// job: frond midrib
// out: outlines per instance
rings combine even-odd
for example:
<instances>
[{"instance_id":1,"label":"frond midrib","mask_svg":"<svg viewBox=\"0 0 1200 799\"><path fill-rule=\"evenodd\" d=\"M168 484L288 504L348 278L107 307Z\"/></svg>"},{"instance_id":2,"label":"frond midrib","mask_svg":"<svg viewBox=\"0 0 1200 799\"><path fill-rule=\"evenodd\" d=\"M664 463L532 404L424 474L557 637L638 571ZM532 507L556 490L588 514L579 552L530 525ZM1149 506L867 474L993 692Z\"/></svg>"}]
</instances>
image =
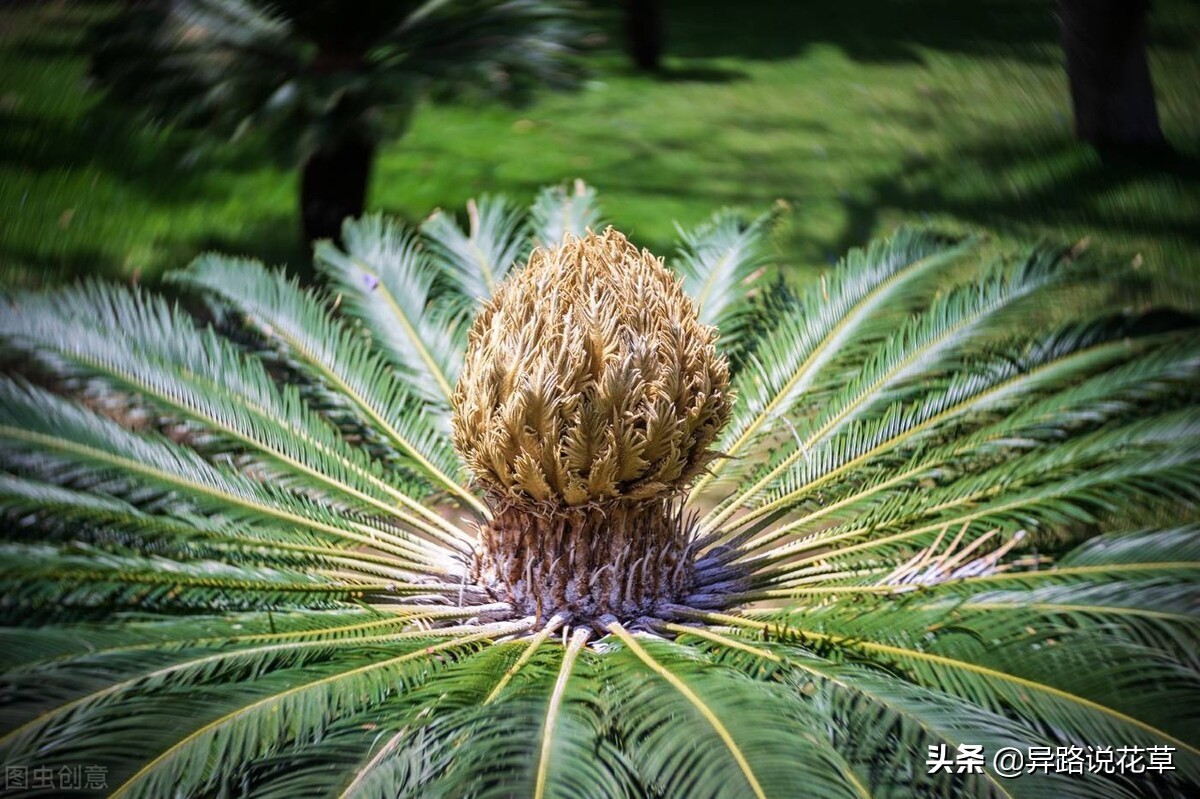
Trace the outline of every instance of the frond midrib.
<instances>
[{"instance_id":1,"label":"frond midrib","mask_svg":"<svg viewBox=\"0 0 1200 799\"><path fill-rule=\"evenodd\" d=\"M426 568L422 563L429 555L385 531L349 522L354 525L363 526L367 534L353 532L315 519L309 519L282 508L253 503L246 499L196 481L190 481L181 476L157 471L139 462L75 442L0 424L0 436L42 446L51 451L57 449L109 464L121 471L144 476L200 494L246 510L273 517L298 526L313 529L337 538L348 539L362 545L381 548L400 558L399 563Z\"/></svg>"}]
</instances>

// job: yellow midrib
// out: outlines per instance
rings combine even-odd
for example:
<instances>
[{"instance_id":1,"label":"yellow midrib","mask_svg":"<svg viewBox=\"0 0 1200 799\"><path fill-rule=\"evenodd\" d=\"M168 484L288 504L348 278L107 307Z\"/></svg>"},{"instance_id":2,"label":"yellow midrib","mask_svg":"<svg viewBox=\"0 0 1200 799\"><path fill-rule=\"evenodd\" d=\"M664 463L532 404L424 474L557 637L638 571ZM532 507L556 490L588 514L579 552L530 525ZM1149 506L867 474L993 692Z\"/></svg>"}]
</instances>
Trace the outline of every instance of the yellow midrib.
<instances>
[{"instance_id":1,"label":"yellow midrib","mask_svg":"<svg viewBox=\"0 0 1200 799\"><path fill-rule=\"evenodd\" d=\"M554 738L554 730L569 678L575 662L582 649L591 635L590 628L580 627L575 630L565 651L559 673L549 701L542 733L542 744L540 748L539 762L535 778L534 799L544 799L549 773L549 769Z\"/></svg>"},{"instance_id":2,"label":"yellow midrib","mask_svg":"<svg viewBox=\"0 0 1200 799\"><path fill-rule=\"evenodd\" d=\"M371 671L388 667L422 656L429 656L448 648L459 646L496 635L502 632L513 632L528 628L529 622L514 622L461 637L386 660L368 664L348 671L336 673L312 682L305 683L271 695L223 715L206 724L169 748L137 772L111 794L110 799L127 794L133 786L176 752L198 738L240 716L251 712L260 707L276 703L284 697ZM442 631L419 631L428 636L446 632Z\"/></svg>"},{"instance_id":3,"label":"yellow midrib","mask_svg":"<svg viewBox=\"0 0 1200 799\"><path fill-rule=\"evenodd\" d=\"M1154 726L1116 710L1058 688L991 668L949 657L866 640L828 634L787 625L785 629L810 639L821 640L836 644L934 663L952 668L968 671L1050 695L1101 713L1148 733L1200 757L1200 750ZM741 626L763 631L779 629L778 625L720 613L698 613L700 617L734 626Z\"/></svg>"},{"instance_id":4,"label":"yellow midrib","mask_svg":"<svg viewBox=\"0 0 1200 799\"><path fill-rule=\"evenodd\" d=\"M714 730L734 759L754 794L759 799L768 799L757 778L751 769L745 756L719 718L683 681L660 664L638 644L636 640L619 622L614 621L608 624L608 629L622 641L648 668L682 695L701 715Z\"/></svg>"}]
</instances>

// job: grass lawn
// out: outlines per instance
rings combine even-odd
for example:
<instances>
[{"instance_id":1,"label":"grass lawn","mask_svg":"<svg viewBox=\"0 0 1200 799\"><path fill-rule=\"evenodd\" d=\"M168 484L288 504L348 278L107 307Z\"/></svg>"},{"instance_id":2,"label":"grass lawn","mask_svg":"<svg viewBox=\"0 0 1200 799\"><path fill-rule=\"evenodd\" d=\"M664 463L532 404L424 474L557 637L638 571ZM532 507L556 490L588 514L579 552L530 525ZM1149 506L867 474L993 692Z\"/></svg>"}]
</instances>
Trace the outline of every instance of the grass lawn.
<instances>
[{"instance_id":1,"label":"grass lawn","mask_svg":"<svg viewBox=\"0 0 1200 799\"><path fill-rule=\"evenodd\" d=\"M423 108L408 136L383 149L368 204L415 221L436 207L458 208L472 195L501 192L527 202L541 185L580 176L600 190L606 217L641 243L664 252L674 237L673 223L694 224L723 204L764 209L781 197L794 208L778 238L781 255L797 276L810 274L846 249L905 221L931 221L950 229L985 227L1008 237L1079 239L1120 257L1139 255L1158 283L1154 298L1200 308L1200 6L1186 0L1159 0L1153 4L1151 61L1163 126L1180 157L1159 167L1103 167L1093 152L1072 142L1070 106L1051 2L1023 0L791 3L761 1L736 3L665 1L670 70L662 79L633 74L613 49L593 57L594 78L580 94L547 96L528 109L451 106ZM49 283L83 272L147 281L208 247L302 265L306 256L298 241L295 174L270 162L254 141L195 155L188 135L154 129L102 105L87 87L80 39L102 7L54 3L0 8L0 277L6 285Z\"/></svg>"}]
</instances>

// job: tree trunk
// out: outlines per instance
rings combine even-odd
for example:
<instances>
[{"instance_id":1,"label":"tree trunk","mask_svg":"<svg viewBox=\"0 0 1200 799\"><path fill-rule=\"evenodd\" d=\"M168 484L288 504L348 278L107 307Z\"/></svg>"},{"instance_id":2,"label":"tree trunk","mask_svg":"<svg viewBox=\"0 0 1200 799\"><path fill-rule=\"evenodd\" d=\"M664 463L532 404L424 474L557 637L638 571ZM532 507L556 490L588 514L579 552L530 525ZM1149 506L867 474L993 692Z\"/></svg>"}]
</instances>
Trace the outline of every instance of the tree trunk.
<instances>
[{"instance_id":1,"label":"tree trunk","mask_svg":"<svg viewBox=\"0 0 1200 799\"><path fill-rule=\"evenodd\" d=\"M656 71L660 69L663 46L663 31L661 5L660 0L621 0L624 11L624 31L627 51L636 66L643 70Z\"/></svg>"},{"instance_id":2,"label":"tree trunk","mask_svg":"<svg viewBox=\"0 0 1200 799\"><path fill-rule=\"evenodd\" d=\"M1066 65L1074 110L1076 137L1102 148L1157 148L1165 145L1156 109L1146 50L1148 0L1059 0L1058 6Z\"/></svg>"},{"instance_id":3,"label":"tree trunk","mask_svg":"<svg viewBox=\"0 0 1200 799\"><path fill-rule=\"evenodd\" d=\"M302 166L300 194L300 206L303 234L308 242L324 238L338 239L344 218L360 216L364 210L366 195L374 157L375 144L365 135L347 135L310 154Z\"/></svg>"}]
</instances>

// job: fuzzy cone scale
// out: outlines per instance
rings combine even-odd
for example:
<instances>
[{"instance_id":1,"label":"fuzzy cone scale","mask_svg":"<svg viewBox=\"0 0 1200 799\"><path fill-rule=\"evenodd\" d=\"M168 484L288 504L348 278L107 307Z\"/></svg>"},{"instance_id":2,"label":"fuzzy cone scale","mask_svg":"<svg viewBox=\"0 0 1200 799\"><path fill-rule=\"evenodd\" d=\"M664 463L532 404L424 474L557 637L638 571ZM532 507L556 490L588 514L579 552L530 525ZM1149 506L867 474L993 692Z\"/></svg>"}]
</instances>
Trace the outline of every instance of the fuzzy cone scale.
<instances>
[{"instance_id":1,"label":"fuzzy cone scale","mask_svg":"<svg viewBox=\"0 0 1200 799\"><path fill-rule=\"evenodd\" d=\"M696 308L677 279L659 260L611 227L602 234L567 238L559 248L534 250L527 264L503 282L475 320L455 397L454 441L474 476L493 500L512 505L581 506L615 499L642 500L681 490L718 454L708 448L728 419L731 406L728 363L715 349L716 330L699 322Z\"/></svg>"}]
</instances>

